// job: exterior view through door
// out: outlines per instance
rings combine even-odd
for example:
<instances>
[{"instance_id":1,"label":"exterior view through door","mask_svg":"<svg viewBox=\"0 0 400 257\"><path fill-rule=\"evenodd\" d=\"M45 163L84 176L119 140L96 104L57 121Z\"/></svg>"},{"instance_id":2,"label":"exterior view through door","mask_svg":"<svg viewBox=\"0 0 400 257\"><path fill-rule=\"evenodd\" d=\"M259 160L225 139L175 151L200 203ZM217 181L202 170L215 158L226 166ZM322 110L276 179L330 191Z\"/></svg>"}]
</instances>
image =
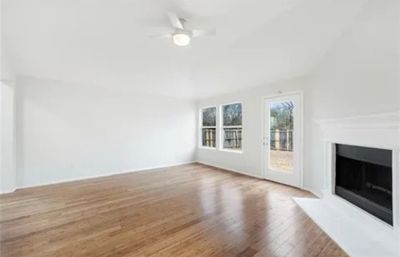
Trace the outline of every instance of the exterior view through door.
<instances>
[{"instance_id":1,"label":"exterior view through door","mask_svg":"<svg viewBox=\"0 0 400 257\"><path fill-rule=\"evenodd\" d=\"M301 157L300 153L301 145L301 129L302 117L301 94L295 94L281 95L277 97L264 98L264 120L263 141L264 173L265 178L273 181L297 187L301 187Z\"/></svg>"}]
</instances>

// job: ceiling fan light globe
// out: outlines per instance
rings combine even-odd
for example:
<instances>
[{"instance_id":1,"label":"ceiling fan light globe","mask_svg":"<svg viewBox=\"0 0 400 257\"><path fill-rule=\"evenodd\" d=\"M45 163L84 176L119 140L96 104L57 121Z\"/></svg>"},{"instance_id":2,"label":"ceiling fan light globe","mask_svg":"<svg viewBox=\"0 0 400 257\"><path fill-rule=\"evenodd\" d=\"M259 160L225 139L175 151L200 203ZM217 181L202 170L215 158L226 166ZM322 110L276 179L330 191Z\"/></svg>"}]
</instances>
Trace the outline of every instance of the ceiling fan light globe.
<instances>
[{"instance_id":1,"label":"ceiling fan light globe","mask_svg":"<svg viewBox=\"0 0 400 257\"><path fill-rule=\"evenodd\" d=\"M177 33L173 35L173 41L176 45L181 46L186 46L190 44L191 39L189 35L184 33Z\"/></svg>"}]
</instances>

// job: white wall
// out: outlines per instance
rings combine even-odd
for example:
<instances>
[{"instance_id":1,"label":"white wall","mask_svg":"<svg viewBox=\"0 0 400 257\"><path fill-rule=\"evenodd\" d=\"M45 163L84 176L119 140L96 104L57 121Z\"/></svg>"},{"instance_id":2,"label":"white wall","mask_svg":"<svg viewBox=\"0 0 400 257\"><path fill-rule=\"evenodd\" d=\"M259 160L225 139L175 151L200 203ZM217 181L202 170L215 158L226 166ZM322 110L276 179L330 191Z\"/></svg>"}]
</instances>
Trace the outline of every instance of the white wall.
<instances>
[{"instance_id":1,"label":"white wall","mask_svg":"<svg viewBox=\"0 0 400 257\"><path fill-rule=\"evenodd\" d=\"M0 0L0 76L0 193L5 193L14 191L16 188L16 144L15 121L15 83L13 73L5 67L4 55L3 32L4 23L3 4Z\"/></svg>"},{"instance_id":2,"label":"white wall","mask_svg":"<svg viewBox=\"0 0 400 257\"><path fill-rule=\"evenodd\" d=\"M15 149L16 142L15 133L15 88L12 82L0 81L0 146L0 193L11 192L15 190L16 186Z\"/></svg>"},{"instance_id":3,"label":"white wall","mask_svg":"<svg viewBox=\"0 0 400 257\"><path fill-rule=\"evenodd\" d=\"M221 104L232 101L243 101L243 154L239 154L199 149L197 157L199 161L226 168L260 176L262 168L261 153L262 106L261 97L274 94L279 90L285 91L304 90L304 186L318 193L326 186L326 176L323 162L324 152L321 130L315 122L320 119L344 117L395 111L400 110L399 37L400 30L398 1L373 1L368 2L356 18L312 73L303 78L290 80L228 95L199 101L198 107Z\"/></svg>"},{"instance_id":4,"label":"white wall","mask_svg":"<svg viewBox=\"0 0 400 257\"><path fill-rule=\"evenodd\" d=\"M194 160L196 129L195 125L196 109L193 101L153 95L136 94L131 92L122 92L104 88L62 83L48 80L25 78L18 78L17 107L17 161L18 186L23 187L97 176L124 171L130 171L190 162Z\"/></svg>"}]
</instances>

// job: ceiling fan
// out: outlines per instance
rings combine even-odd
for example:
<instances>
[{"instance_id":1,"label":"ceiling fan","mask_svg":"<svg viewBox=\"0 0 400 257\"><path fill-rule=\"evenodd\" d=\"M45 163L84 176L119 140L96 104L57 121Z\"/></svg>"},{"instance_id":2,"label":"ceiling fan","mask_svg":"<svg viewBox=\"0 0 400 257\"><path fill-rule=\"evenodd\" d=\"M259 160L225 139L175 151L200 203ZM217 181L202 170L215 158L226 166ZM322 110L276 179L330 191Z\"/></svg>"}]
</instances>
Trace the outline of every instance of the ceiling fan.
<instances>
[{"instance_id":1,"label":"ceiling fan","mask_svg":"<svg viewBox=\"0 0 400 257\"><path fill-rule=\"evenodd\" d=\"M168 17L172 26L174 30L172 33L154 35L151 37L171 38L176 45L181 46L186 46L190 44L192 38L198 37L209 36L215 36L216 34L216 30L214 29L207 30L195 29L190 30L190 29L185 28L184 24L186 20L182 18L179 18L176 13L169 12Z\"/></svg>"}]
</instances>

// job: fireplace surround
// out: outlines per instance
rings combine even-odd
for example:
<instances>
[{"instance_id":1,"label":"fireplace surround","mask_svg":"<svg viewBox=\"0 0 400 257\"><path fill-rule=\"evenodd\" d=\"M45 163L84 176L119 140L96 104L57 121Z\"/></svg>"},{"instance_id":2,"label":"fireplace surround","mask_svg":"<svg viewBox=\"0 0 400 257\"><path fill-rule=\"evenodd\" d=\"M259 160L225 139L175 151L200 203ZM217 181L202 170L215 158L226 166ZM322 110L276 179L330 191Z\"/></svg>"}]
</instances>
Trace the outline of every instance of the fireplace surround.
<instances>
[{"instance_id":1,"label":"fireplace surround","mask_svg":"<svg viewBox=\"0 0 400 257\"><path fill-rule=\"evenodd\" d=\"M325 189L315 193L321 198L317 199L300 198L294 199L304 211L334 240L352 257L375 257L379 256L400 257L400 115L400 111L389 113L334 119L318 120L317 124L321 127L322 136L321 140L324 145L323 157L324 168L323 172L325 180ZM360 150L370 149L359 156L354 156L347 146ZM373 158L377 157L376 151L383 151L383 157L370 161L364 160L365 155ZM378 193L378 200L365 193L367 189ZM370 208L375 201L381 203L377 211ZM392 199L385 202L382 197L390 198L392 194ZM367 207L360 203L366 203L365 198L370 198L367 202ZM338 174L337 168L342 169ZM358 177L365 175L365 179ZM385 175L376 177L376 174ZM369 174L375 169L374 174ZM371 148L373 153L369 155Z\"/></svg>"},{"instance_id":2,"label":"fireplace surround","mask_svg":"<svg viewBox=\"0 0 400 257\"><path fill-rule=\"evenodd\" d=\"M399 169L400 163L400 112L388 113L339 119L321 120L318 122L323 132L323 141L325 145L325 158L327 183L327 187L323 193L323 197L340 205L338 208L345 207L358 213L364 218L369 221L387 226L391 225L394 229L400 232L400 215L399 211L400 203L400 173ZM392 198L392 221L385 221L357 205L339 195L336 189L336 171L337 165L344 165L341 162L337 163L337 155L339 155L339 160L347 155L354 155L355 152L360 152L362 157L358 156L346 159L361 159L367 156L370 156L366 158L375 158L371 163L380 166L380 171L384 173L390 172L383 167L392 169L391 188L385 185L387 190L391 190ZM345 165L351 165L354 169L354 163Z\"/></svg>"}]
</instances>

